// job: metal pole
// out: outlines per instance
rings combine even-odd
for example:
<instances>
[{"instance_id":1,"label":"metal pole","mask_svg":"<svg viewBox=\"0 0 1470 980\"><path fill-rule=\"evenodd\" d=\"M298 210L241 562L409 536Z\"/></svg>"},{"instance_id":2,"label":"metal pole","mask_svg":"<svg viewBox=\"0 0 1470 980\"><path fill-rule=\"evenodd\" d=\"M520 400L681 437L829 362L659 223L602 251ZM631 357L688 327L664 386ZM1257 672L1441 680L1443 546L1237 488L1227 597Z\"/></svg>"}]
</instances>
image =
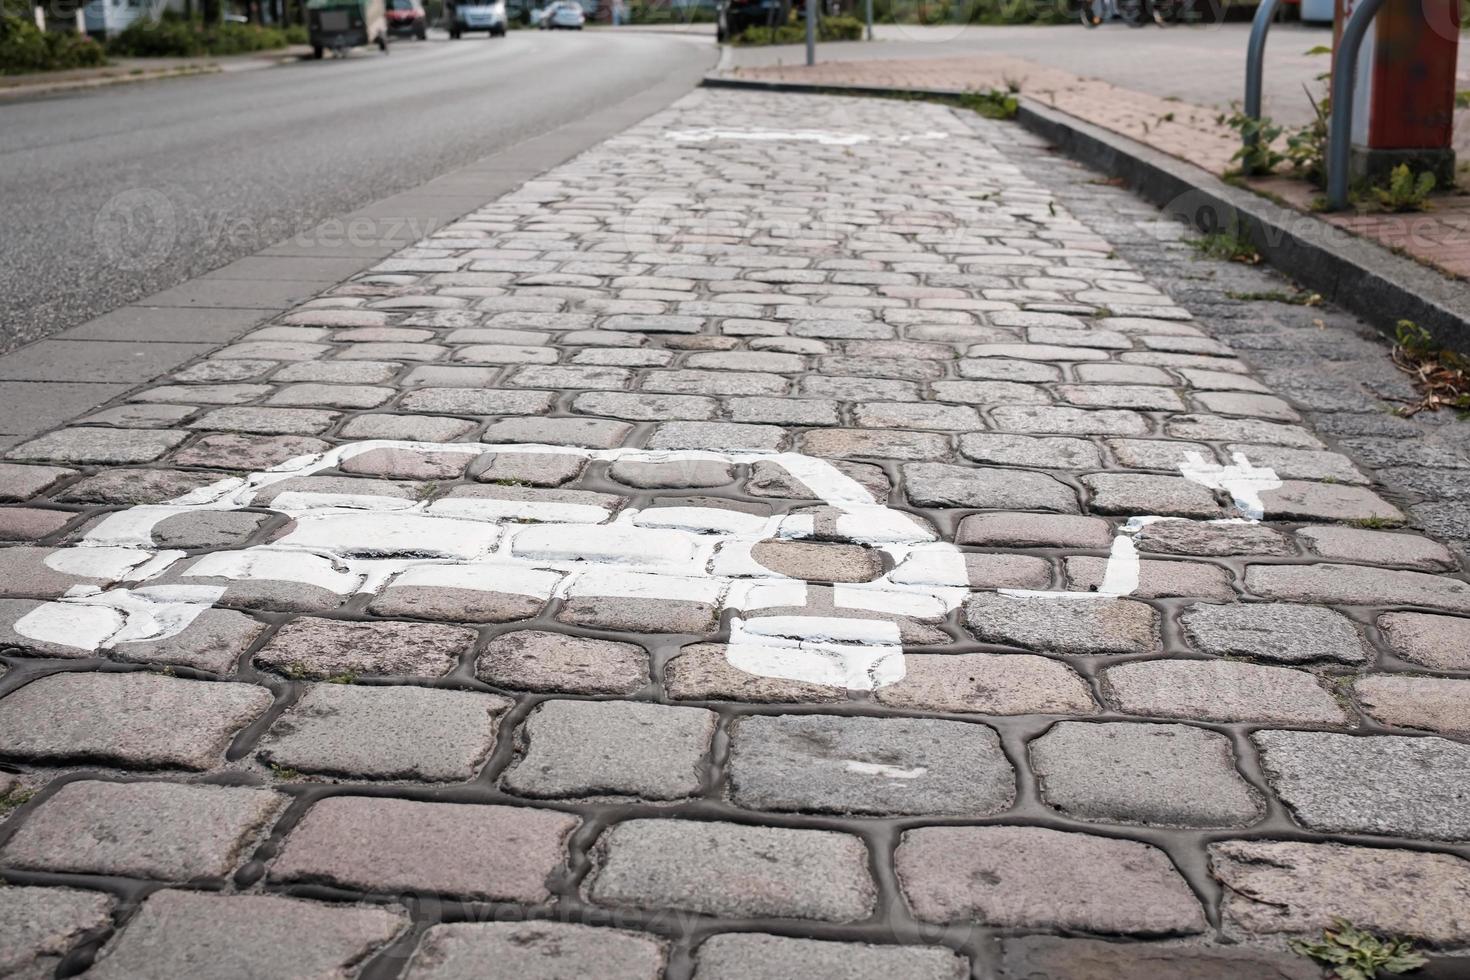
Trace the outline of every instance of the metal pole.
<instances>
[{"instance_id":1,"label":"metal pole","mask_svg":"<svg viewBox=\"0 0 1470 980\"><path fill-rule=\"evenodd\" d=\"M872 42L873 38L873 0L866 0L865 5L866 35L867 40Z\"/></svg>"},{"instance_id":2,"label":"metal pole","mask_svg":"<svg viewBox=\"0 0 1470 980\"><path fill-rule=\"evenodd\" d=\"M1332 68L1330 117L1328 126L1327 177L1327 206L1329 210L1341 210L1348 205L1350 149L1356 69L1361 46L1370 25L1383 4L1384 0L1361 0L1347 19L1338 42Z\"/></svg>"},{"instance_id":3,"label":"metal pole","mask_svg":"<svg viewBox=\"0 0 1470 980\"><path fill-rule=\"evenodd\" d=\"M817 7L817 0L806 0L806 64L812 67L815 63L815 54Z\"/></svg>"},{"instance_id":4,"label":"metal pole","mask_svg":"<svg viewBox=\"0 0 1470 980\"><path fill-rule=\"evenodd\" d=\"M1262 0L1254 17L1248 45L1245 81L1244 113L1247 117L1257 120L1261 119L1262 85L1264 66L1264 52L1268 33L1281 0ZM1252 148L1256 143L1257 133L1248 129L1244 134L1244 142L1247 148Z\"/></svg>"}]
</instances>

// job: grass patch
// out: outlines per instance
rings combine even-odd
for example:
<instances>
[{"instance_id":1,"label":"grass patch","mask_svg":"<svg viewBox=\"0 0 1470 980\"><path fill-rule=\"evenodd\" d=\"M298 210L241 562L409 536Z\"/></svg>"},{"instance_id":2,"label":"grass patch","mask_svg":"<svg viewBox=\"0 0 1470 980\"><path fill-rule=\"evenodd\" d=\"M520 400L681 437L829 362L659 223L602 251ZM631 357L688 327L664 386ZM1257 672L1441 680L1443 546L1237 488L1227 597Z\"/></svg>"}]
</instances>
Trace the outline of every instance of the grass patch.
<instances>
[{"instance_id":1,"label":"grass patch","mask_svg":"<svg viewBox=\"0 0 1470 980\"><path fill-rule=\"evenodd\" d=\"M1290 940L1289 945L1295 952L1321 963L1339 980L1374 980L1382 974L1398 975L1414 971L1427 964L1427 959L1415 949L1409 941L1394 938L1382 939L1339 918L1334 918L1332 927L1324 930L1320 942Z\"/></svg>"}]
</instances>

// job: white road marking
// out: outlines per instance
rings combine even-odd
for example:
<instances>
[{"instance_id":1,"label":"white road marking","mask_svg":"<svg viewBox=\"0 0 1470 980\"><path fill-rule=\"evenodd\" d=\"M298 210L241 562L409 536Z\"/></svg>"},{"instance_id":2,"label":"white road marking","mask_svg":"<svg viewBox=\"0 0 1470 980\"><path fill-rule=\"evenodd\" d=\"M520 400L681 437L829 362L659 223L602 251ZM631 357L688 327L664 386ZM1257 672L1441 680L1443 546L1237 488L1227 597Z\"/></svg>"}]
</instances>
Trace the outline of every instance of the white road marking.
<instances>
[{"instance_id":1,"label":"white road marking","mask_svg":"<svg viewBox=\"0 0 1470 980\"><path fill-rule=\"evenodd\" d=\"M184 578L297 582L343 596L400 585L497 591L536 597L633 598L723 604L733 611L726 657L738 669L764 676L865 691L898 682L905 672L899 624L892 618L842 615L843 609L937 623L971 594L964 555L905 512L891 509L828 461L796 453L606 450L525 444L427 443L367 440L296 458L242 479L228 478L160 505L139 506L103 519L78 544L46 557L50 568L119 586L105 591L85 583L20 619L13 628L24 636L87 650L178 634L225 592L221 586L147 584L171 569ZM766 517L720 507L623 508L619 513L598 504L465 496L431 500L298 489L276 494L267 506L295 522L284 536L250 548L209 553L183 566L184 552L155 549L151 538L158 524L178 515L256 507L262 492L278 483L338 468L342 462L377 448L457 454L510 453L566 454L601 461L771 463L779 465L828 507L828 517L811 511ZM836 537L884 551L895 568L872 582L824 585L832 608L806 615L788 612L751 616L761 610L811 610L812 588L755 562L750 551L760 541L809 539L834 528ZM1238 453L1232 466L1212 465L1189 453L1179 468L1186 479L1229 492L1249 523L1261 519L1260 491L1281 485L1271 469L1254 467ZM1065 592L1001 589L1007 596L1108 600L1130 595L1138 589L1140 562L1131 536L1160 517L1143 515L1127 522L1115 537L1098 592Z\"/></svg>"}]
</instances>

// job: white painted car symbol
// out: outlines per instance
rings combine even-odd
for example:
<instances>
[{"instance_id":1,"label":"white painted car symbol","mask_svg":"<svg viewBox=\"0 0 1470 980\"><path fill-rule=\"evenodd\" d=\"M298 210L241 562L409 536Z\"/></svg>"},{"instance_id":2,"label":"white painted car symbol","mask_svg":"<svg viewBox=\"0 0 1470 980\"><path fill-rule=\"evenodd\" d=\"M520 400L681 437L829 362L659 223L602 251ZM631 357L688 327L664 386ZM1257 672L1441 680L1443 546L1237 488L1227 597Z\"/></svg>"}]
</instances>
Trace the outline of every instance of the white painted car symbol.
<instances>
[{"instance_id":1,"label":"white painted car symbol","mask_svg":"<svg viewBox=\"0 0 1470 980\"><path fill-rule=\"evenodd\" d=\"M747 673L865 691L897 682L905 675L898 619L941 620L971 593L964 557L956 547L938 539L926 523L877 501L869 491L826 460L799 454L573 448L525 444L423 443L369 440L294 459L244 478L227 478L163 504L138 506L105 517L77 544L46 557L53 570L119 583L109 590L83 585L21 617L13 629L32 639L90 651L177 635L224 594L217 581L294 581L346 597L398 585L501 592L542 598L587 596L699 602L732 610L726 658ZM185 552L156 549L152 532L162 521L182 514L236 510L256 506L264 491L281 482L319 474L365 452L385 449L458 454L565 454L605 461L774 463L808 488L827 508L763 516L741 510L698 506L606 509L595 503L528 497L441 496L427 499L295 489L277 492L266 506L294 521L288 532L265 544L206 554L186 562ZM809 583L775 572L752 557L752 548L762 541L808 539L818 536L859 543L888 555L890 570L870 582L832 584L830 606L815 615L768 611L809 608ZM1280 485L1271 470L1257 470L1241 457L1233 468L1205 464L1196 457L1180 467L1188 478L1232 493L1247 521L1260 519L1259 490ZM1014 594L1095 599L1129 595L1138 585L1138 560L1129 535L1155 518L1134 518L1116 537L1100 592L1010 592Z\"/></svg>"}]
</instances>

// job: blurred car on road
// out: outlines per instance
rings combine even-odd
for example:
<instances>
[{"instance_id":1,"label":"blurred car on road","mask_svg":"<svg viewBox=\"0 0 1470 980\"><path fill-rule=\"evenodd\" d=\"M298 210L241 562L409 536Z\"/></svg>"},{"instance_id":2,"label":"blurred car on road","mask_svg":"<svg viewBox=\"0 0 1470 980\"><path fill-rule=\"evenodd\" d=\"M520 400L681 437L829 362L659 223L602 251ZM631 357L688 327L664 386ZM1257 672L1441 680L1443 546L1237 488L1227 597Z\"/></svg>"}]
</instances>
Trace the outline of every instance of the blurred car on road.
<instances>
[{"instance_id":1,"label":"blurred car on road","mask_svg":"<svg viewBox=\"0 0 1470 980\"><path fill-rule=\"evenodd\" d=\"M427 33L427 16L420 0L388 0L386 14L389 33L394 36L408 36L425 41Z\"/></svg>"},{"instance_id":2,"label":"blurred car on road","mask_svg":"<svg viewBox=\"0 0 1470 980\"><path fill-rule=\"evenodd\" d=\"M581 4L571 0L561 0L543 9L537 21L538 25L541 29L561 29L582 30L586 21L586 15Z\"/></svg>"},{"instance_id":3,"label":"blurred car on road","mask_svg":"<svg viewBox=\"0 0 1470 980\"><path fill-rule=\"evenodd\" d=\"M321 59L327 49L340 58L345 56L350 48L375 43L384 54L388 51L388 31L384 0L309 0L307 7L309 41L314 59Z\"/></svg>"},{"instance_id":4,"label":"blurred car on road","mask_svg":"<svg viewBox=\"0 0 1470 980\"><path fill-rule=\"evenodd\" d=\"M449 32L452 39L459 39L465 32L486 31L490 37L503 37L507 30L507 16L505 0L495 0L488 2L481 0L463 0L457 3L450 3L446 5Z\"/></svg>"}]
</instances>

